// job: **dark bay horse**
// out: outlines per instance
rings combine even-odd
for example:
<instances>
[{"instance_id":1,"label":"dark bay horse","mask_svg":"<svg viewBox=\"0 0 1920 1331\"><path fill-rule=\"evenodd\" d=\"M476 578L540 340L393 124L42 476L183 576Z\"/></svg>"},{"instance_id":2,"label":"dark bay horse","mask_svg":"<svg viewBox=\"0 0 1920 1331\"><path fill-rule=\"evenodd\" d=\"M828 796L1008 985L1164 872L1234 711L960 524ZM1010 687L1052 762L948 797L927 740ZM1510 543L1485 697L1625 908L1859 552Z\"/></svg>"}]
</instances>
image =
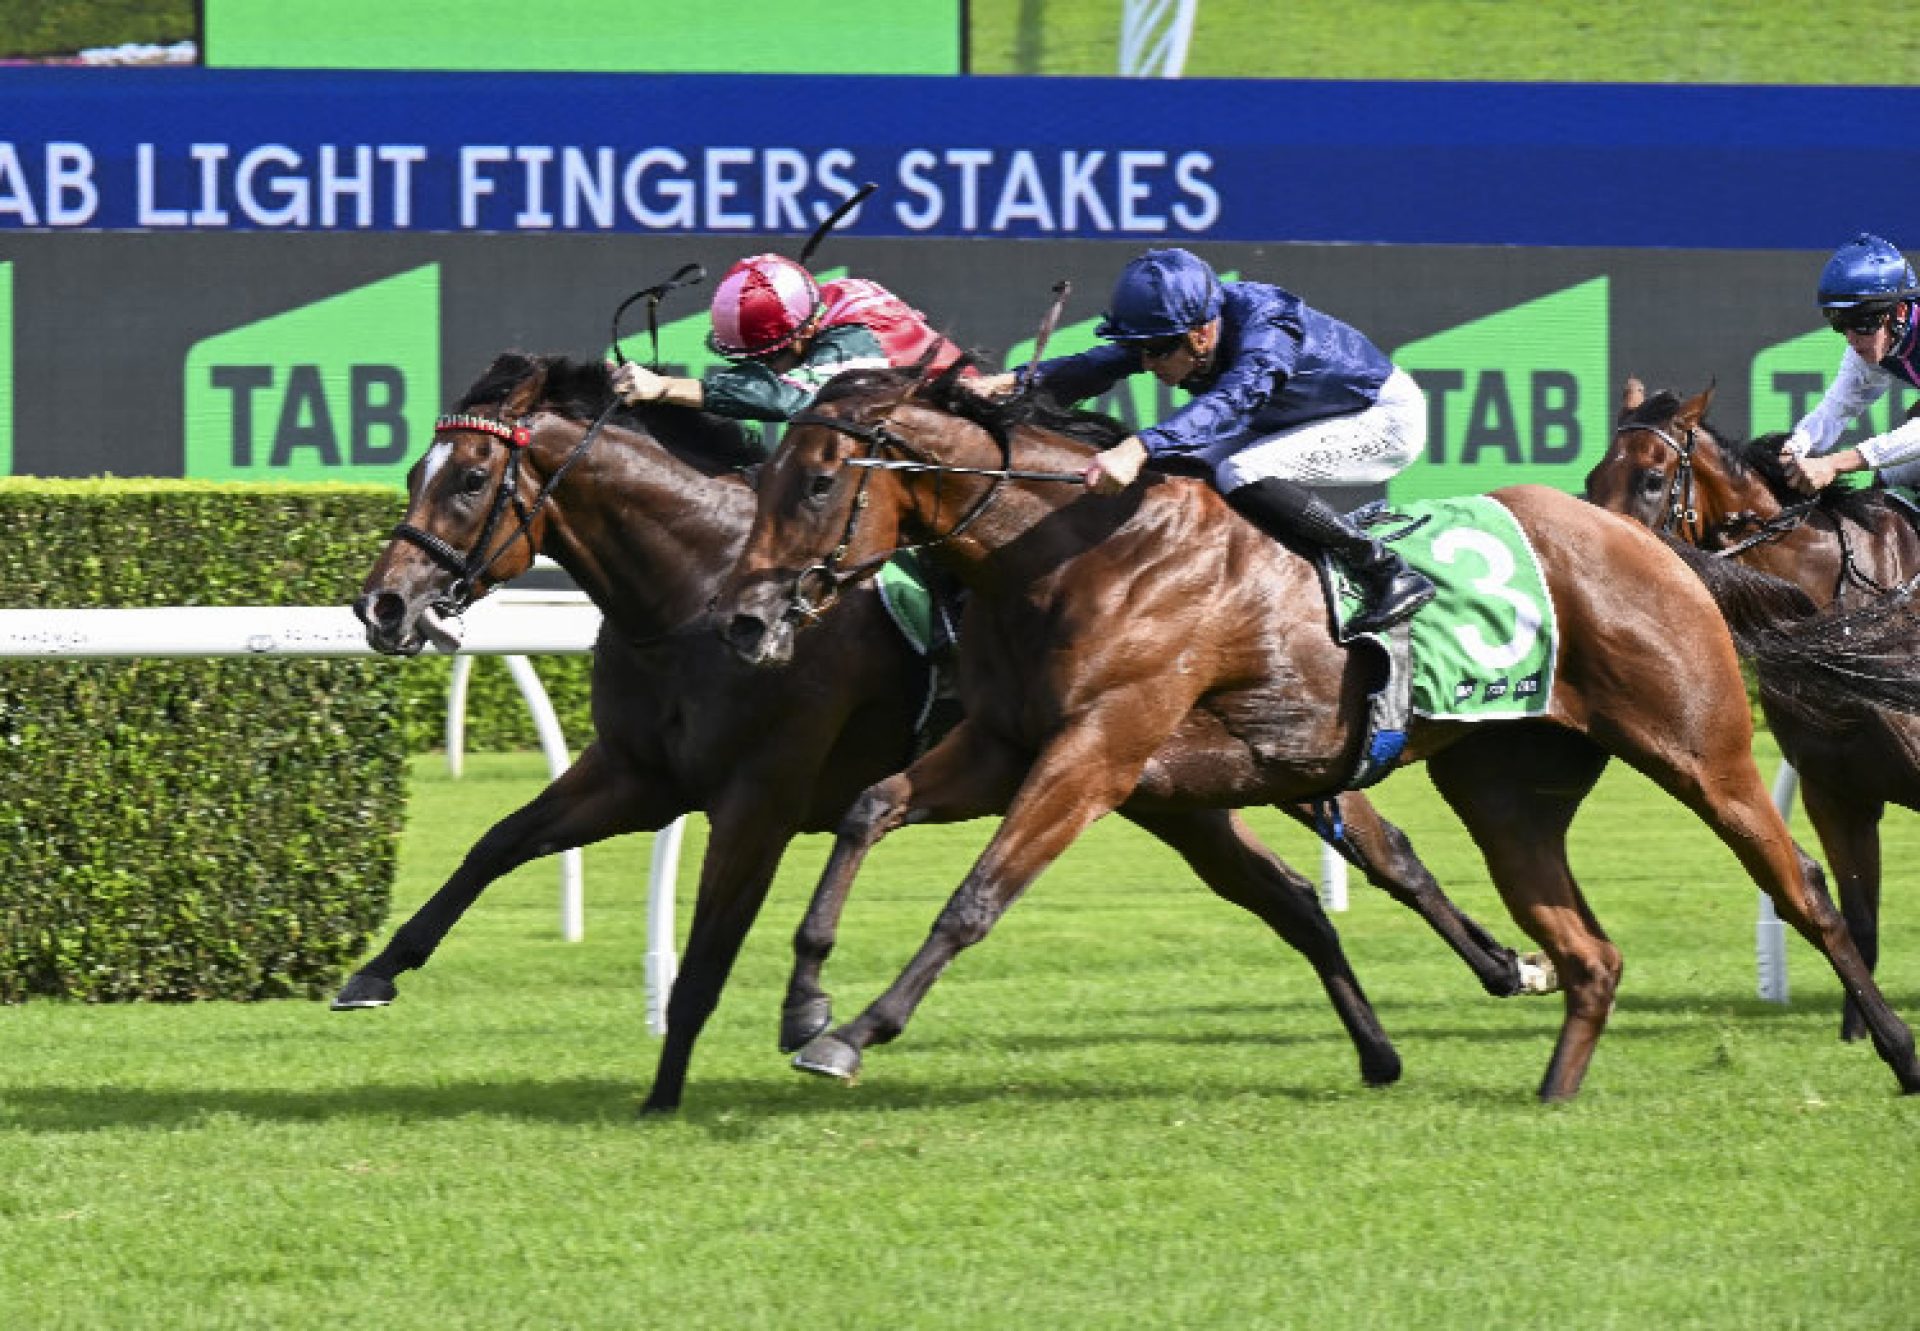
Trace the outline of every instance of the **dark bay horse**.
<instances>
[{"instance_id":1,"label":"dark bay horse","mask_svg":"<svg viewBox=\"0 0 1920 1331\"><path fill-rule=\"evenodd\" d=\"M451 632L446 610L524 572L538 551L562 565L605 614L592 672L595 737L574 765L531 802L488 830L445 884L341 990L336 1008L380 1007L395 998L394 977L423 963L491 881L532 859L704 811L712 828L655 1081L643 1109L668 1110L680 1102L692 1048L793 836L834 829L858 793L909 761L928 684L925 663L908 646L871 587L848 592L829 632L814 633L783 668L769 673L741 663L702 618L746 539L755 499L741 464L758 460L732 423L673 407L614 412L596 434L591 423L613 403L605 366L508 354L501 356L438 425L432 445L410 475L407 517L372 569L356 607L375 649L404 656ZM1356 795L1340 808L1367 877L1424 916L1496 995L1523 990L1522 962L1448 902L1397 830ZM1182 854L1214 890L1300 928L1313 888L1258 844L1239 823L1209 812L1144 813L1136 820ZM812 982L830 941L803 929L780 1040L795 1049L827 1026L825 999Z\"/></svg>"},{"instance_id":2,"label":"dark bay horse","mask_svg":"<svg viewBox=\"0 0 1920 1331\"><path fill-rule=\"evenodd\" d=\"M1236 517L1209 486L1155 475L1113 498L1035 477L1074 476L1086 466L1090 447L1058 429L973 406L950 386L873 372L841 375L791 427L761 483L755 528L716 609L742 658L775 663L799 649L802 625L903 541L921 542L973 588L962 640L964 721L925 756L864 794L843 831L819 894L885 830L911 820L1004 814L1001 824L900 977L861 1015L810 1042L796 1062L810 1071L853 1076L868 1045L895 1038L956 952L981 940L1012 901L1093 821L1114 808L1217 809L1302 799L1339 787L1360 742L1364 667L1332 638L1314 568ZM1612 754L1623 758L1703 819L1842 979L1903 1091L1920 1091L1913 1035L1880 994L1810 860L1794 846L1750 754L1751 725L1734 644L1704 583L1654 534L1555 490L1521 485L1495 494L1531 538L1560 626L1555 683L1544 719L1469 724L1413 718L1404 761L1425 761L1435 785L1472 834L1510 911L1559 969L1566 1017L1538 1093L1549 1102L1576 1094L1613 1004L1623 963L1577 887L1566 858L1566 828ZM1688 629L1689 671L1670 670L1676 624Z\"/></svg>"},{"instance_id":3,"label":"dark bay horse","mask_svg":"<svg viewBox=\"0 0 1920 1331\"><path fill-rule=\"evenodd\" d=\"M1879 491L1832 486L1810 501L1791 488L1776 457L1785 435L1773 434L1743 443L1721 439L1706 420L1712 388L1684 401L1671 391L1648 396L1638 380L1627 381L1612 446L1586 478L1586 493L1591 502L1798 586L1816 607L1872 602L1920 577L1920 540L1910 519ZM1782 751L1799 773L1803 803L1822 844L1848 926L1870 971L1878 963L1881 868L1879 825L1888 803L1920 810L1920 719L1884 708L1854 708L1831 720L1783 705L1765 688L1760 699ZM1859 1011L1848 1001L1843 1015L1841 1037L1856 1040L1867 1032Z\"/></svg>"}]
</instances>

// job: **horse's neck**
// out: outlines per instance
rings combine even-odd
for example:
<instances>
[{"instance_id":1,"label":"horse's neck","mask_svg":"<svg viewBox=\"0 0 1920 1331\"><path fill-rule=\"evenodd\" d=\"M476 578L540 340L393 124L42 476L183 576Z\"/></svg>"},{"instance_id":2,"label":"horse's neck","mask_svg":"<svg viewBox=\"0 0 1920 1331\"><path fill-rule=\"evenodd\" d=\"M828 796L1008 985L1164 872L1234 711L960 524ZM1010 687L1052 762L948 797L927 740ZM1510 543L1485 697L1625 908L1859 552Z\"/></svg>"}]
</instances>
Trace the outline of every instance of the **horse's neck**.
<instances>
[{"instance_id":1,"label":"horse's neck","mask_svg":"<svg viewBox=\"0 0 1920 1331\"><path fill-rule=\"evenodd\" d=\"M738 475L707 476L649 438L609 430L609 437L556 489L541 551L563 567L609 619L634 638L667 632L697 615L709 602L743 544L753 516L753 492Z\"/></svg>"},{"instance_id":2,"label":"horse's neck","mask_svg":"<svg viewBox=\"0 0 1920 1331\"><path fill-rule=\"evenodd\" d=\"M1696 454L1694 507L1699 511L1703 528L1709 532L1722 528L1731 520L1744 516L1763 521L1776 517L1785 507L1762 475L1750 469L1735 470L1727 460L1730 454L1723 444L1714 455Z\"/></svg>"}]
</instances>

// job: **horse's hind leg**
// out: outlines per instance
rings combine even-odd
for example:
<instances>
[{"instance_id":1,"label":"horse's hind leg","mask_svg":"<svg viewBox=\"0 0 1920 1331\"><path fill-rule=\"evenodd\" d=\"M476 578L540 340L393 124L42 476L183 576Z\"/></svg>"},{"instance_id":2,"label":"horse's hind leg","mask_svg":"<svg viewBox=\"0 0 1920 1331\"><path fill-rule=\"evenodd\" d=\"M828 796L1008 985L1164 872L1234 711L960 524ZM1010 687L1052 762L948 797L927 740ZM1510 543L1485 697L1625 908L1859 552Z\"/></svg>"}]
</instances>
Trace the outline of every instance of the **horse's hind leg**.
<instances>
[{"instance_id":1,"label":"horse's hind leg","mask_svg":"<svg viewBox=\"0 0 1920 1331\"><path fill-rule=\"evenodd\" d=\"M1344 834L1335 848L1366 875L1368 881L1417 914L1461 957L1489 994L1498 997L1551 992L1555 985L1550 970L1536 953L1525 959L1503 945L1448 898L1417 855L1403 831L1383 817L1364 795L1349 791L1338 798L1337 806ZM1281 805L1290 816L1321 834L1315 803Z\"/></svg>"},{"instance_id":2,"label":"horse's hind leg","mask_svg":"<svg viewBox=\"0 0 1920 1331\"><path fill-rule=\"evenodd\" d=\"M532 860L624 833L662 826L685 810L673 802L665 786L612 761L597 742L533 800L498 822L475 843L451 877L392 937L383 950L351 976L332 1002L333 1010L352 1010L384 1006L396 998L395 976L423 965L464 913L493 881Z\"/></svg>"},{"instance_id":3,"label":"horse's hind leg","mask_svg":"<svg viewBox=\"0 0 1920 1331\"><path fill-rule=\"evenodd\" d=\"M1335 929L1324 913L1312 884L1252 837L1238 814L1217 810L1147 813L1125 808L1123 814L1176 850L1217 895L1255 914L1311 963L1358 1051L1363 1081L1372 1086L1395 1082L1401 1074L1401 1062L1351 970Z\"/></svg>"},{"instance_id":4,"label":"horse's hind leg","mask_svg":"<svg viewBox=\"0 0 1920 1331\"><path fill-rule=\"evenodd\" d=\"M1696 812L1734 853L1757 885L1773 899L1777 914L1820 950L1839 977L1848 997L1857 1006L1875 1047L1906 1093L1920 1092L1920 1069L1911 1032L1886 1002L1822 882L1818 865L1800 855L1753 761L1743 696L1735 689L1725 691L1725 714L1703 716L1687 727L1642 721L1643 706L1616 726L1615 751ZM1692 682L1700 698L1721 699L1710 680ZM1676 718L1689 714L1678 707L1667 714Z\"/></svg>"},{"instance_id":5,"label":"horse's hind leg","mask_svg":"<svg viewBox=\"0 0 1920 1331\"><path fill-rule=\"evenodd\" d=\"M842 911L854 880L868 852L889 833L907 824L952 822L1002 812L1018 789L1024 770L1024 758L963 719L942 741L902 772L876 783L854 800L837 829L834 848L794 938L795 963L782 1013L780 1044L783 1053L796 1051L831 1026L831 999L821 986L821 973L833 947Z\"/></svg>"},{"instance_id":6,"label":"horse's hind leg","mask_svg":"<svg viewBox=\"0 0 1920 1331\"><path fill-rule=\"evenodd\" d=\"M1879 830L1885 806L1884 801L1835 791L1828 784L1802 770L1801 798L1822 844L1849 932L1869 973L1876 969L1879 949L1878 927L1882 869ZM1844 1004L1840 1037L1853 1042L1868 1034L1863 1014L1850 997Z\"/></svg>"},{"instance_id":7,"label":"horse's hind leg","mask_svg":"<svg viewBox=\"0 0 1920 1331\"><path fill-rule=\"evenodd\" d=\"M1610 1014L1622 971L1622 958L1591 913L1573 877L1566 855L1566 834L1575 811L1603 772L1608 755L1582 736L1545 726L1522 725L1478 733L1437 754L1428 764L1433 783L1472 835L1515 922L1544 950L1556 968L1564 995L1565 1015L1555 1050L1538 1091L1541 1101L1570 1099L1578 1090Z\"/></svg>"},{"instance_id":8,"label":"horse's hind leg","mask_svg":"<svg viewBox=\"0 0 1920 1331\"><path fill-rule=\"evenodd\" d=\"M1818 865L1798 852L1748 754L1744 770L1717 768L1718 780L1675 792L1701 815L1736 855L1757 884L1773 899L1777 914L1824 954L1841 982L1852 1006L1856 1007L1876 1049L1906 1093L1920 1093L1920 1066L1911 1032L1886 1002L1844 921L1827 894Z\"/></svg>"}]
</instances>

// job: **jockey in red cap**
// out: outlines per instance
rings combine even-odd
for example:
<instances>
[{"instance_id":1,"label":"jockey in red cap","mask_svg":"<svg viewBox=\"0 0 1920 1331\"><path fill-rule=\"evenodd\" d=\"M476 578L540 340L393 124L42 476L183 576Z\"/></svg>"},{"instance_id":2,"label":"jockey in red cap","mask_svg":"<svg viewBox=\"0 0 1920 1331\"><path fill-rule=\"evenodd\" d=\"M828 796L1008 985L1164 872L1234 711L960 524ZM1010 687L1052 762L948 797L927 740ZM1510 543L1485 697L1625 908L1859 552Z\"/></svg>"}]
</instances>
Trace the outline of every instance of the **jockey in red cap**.
<instances>
[{"instance_id":1,"label":"jockey in red cap","mask_svg":"<svg viewBox=\"0 0 1920 1331\"><path fill-rule=\"evenodd\" d=\"M628 402L657 401L698 408L738 419L785 421L799 413L828 379L845 370L916 365L931 352L931 369L944 370L962 355L961 349L929 326L924 316L874 281L849 277L819 285L804 267L780 255L764 254L738 260L722 279L713 297L708 345L728 362L698 379L664 376L630 362L614 371L614 390Z\"/></svg>"}]
</instances>

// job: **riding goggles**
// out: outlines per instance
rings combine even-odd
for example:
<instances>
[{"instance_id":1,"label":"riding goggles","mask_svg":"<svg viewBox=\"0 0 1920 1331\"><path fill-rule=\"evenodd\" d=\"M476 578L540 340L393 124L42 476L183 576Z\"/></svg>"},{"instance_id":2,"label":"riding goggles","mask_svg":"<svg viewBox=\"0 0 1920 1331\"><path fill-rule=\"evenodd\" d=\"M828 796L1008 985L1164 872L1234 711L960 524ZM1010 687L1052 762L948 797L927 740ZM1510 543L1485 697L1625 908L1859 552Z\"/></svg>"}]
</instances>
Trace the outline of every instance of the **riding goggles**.
<instances>
[{"instance_id":1,"label":"riding goggles","mask_svg":"<svg viewBox=\"0 0 1920 1331\"><path fill-rule=\"evenodd\" d=\"M1824 311L1829 326L1838 334L1870 334L1879 330L1890 316L1893 307L1887 303L1828 309Z\"/></svg>"},{"instance_id":2,"label":"riding goggles","mask_svg":"<svg viewBox=\"0 0 1920 1331\"><path fill-rule=\"evenodd\" d=\"M1186 332L1162 337L1141 340L1134 343L1143 361L1163 359L1177 350L1188 345Z\"/></svg>"}]
</instances>

